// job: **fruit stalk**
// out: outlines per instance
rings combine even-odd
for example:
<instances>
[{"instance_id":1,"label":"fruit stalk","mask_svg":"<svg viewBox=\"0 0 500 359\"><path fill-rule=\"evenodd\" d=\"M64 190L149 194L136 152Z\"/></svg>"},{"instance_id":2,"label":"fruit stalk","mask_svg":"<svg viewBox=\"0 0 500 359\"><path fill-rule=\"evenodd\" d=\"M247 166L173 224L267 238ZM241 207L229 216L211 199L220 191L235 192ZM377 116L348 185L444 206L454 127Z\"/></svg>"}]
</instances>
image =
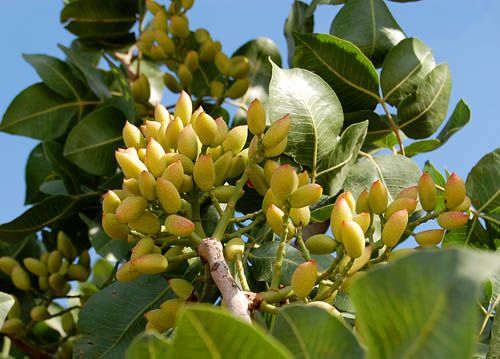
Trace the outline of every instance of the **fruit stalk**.
<instances>
[{"instance_id":1,"label":"fruit stalk","mask_svg":"<svg viewBox=\"0 0 500 359\"><path fill-rule=\"evenodd\" d=\"M285 256L285 252L286 248L285 246L288 233L288 229L289 215L287 210L283 216L283 227L282 234L277 252L276 259L276 263L275 263L270 289L276 289L279 287L279 283L281 278L281 274L283 262Z\"/></svg>"}]
</instances>

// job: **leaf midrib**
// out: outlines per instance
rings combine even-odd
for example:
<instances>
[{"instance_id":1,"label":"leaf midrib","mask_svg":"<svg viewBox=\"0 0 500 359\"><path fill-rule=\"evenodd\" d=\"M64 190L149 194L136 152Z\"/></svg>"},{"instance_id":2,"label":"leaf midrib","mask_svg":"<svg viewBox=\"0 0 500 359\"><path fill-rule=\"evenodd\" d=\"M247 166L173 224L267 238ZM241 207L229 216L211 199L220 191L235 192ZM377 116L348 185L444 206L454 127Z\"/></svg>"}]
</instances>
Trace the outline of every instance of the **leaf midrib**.
<instances>
[{"instance_id":1,"label":"leaf midrib","mask_svg":"<svg viewBox=\"0 0 500 359\"><path fill-rule=\"evenodd\" d=\"M121 141L122 137L118 136L108 140L90 145L85 147L81 147L74 151L68 152L64 152L64 156L67 157L77 154L80 152L83 152L88 150L106 145L110 143L117 142Z\"/></svg>"}]
</instances>

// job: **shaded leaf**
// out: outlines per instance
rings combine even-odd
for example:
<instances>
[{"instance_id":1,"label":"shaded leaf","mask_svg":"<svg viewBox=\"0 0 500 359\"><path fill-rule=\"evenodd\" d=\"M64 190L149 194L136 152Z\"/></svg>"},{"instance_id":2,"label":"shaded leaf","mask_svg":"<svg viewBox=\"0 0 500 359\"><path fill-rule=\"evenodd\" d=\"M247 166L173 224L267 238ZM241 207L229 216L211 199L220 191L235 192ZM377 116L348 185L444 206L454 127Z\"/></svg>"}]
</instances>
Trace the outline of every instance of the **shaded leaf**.
<instances>
[{"instance_id":1,"label":"shaded leaf","mask_svg":"<svg viewBox=\"0 0 500 359\"><path fill-rule=\"evenodd\" d=\"M31 152L26 163L25 174L26 189L25 200L25 204L32 204L39 201L45 197L43 193L40 192L39 188L49 177L52 171L50 164L45 156L42 143L39 143Z\"/></svg>"},{"instance_id":2,"label":"shaded leaf","mask_svg":"<svg viewBox=\"0 0 500 359\"><path fill-rule=\"evenodd\" d=\"M328 205L317 208L311 211L311 221L321 223L326 221L330 219L330 217L334 204L328 204Z\"/></svg>"},{"instance_id":3,"label":"shaded leaf","mask_svg":"<svg viewBox=\"0 0 500 359\"><path fill-rule=\"evenodd\" d=\"M344 112L352 112L365 109L372 110L376 107L379 90L379 80L378 75L373 65L367 57L355 46L351 42L343 40L334 36L325 34L295 34L296 48L294 58L294 66L312 71L321 76L332 88L339 98Z\"/></svg>"},{"instance_id":4,"label":"shaded leaf","mask_svg":"<svg viewBox=\"0 0 500 359\"><path fill-rule=\"evenodd\" d=\"M285 153L293 157L299 164L308 166L314 172L321 161L330 156L336 145L343 122L342 108L336 95L329 85L318 76L306 70L298 69L282 70L277 65L273 65L273 73L270 85L269 111L270 117L273 122L285 115L290 114L292 124L288 136L288 143Z\"/></svg>"},{"instance_id":5,"label":"shaded leaf","mask_svg":"<svg viewBox=\"0 0 500 359\"><path fill-rule=\"evenodd\" d=\"M62 195L66 196L69 195L68 191L67 191L63 181L61 180L52 180L54 181L49 181L45 182L40 185L40 191L48 195Z\"/></svg>"},{"instance_id":6,"label":"shaded leaf","mask_svg":"<svg viewBox=\"0 0 500 359\"><path fill-rule=\"evenodd\" d=\"M426 46L423 42L416 38L409 38L401 41L389 52L383 64L380 79L382 91L384 95L384 99L391 105L396 106L404 98L416 89L416 88L435 67L435 61L431 49Z\"/></svg>"},{"instance_id":7,"label":"shaded leaf","mask_svg":"<svg viewBox=\"0 0 500 359\"><path fill-rule=\"evenodd\" d=\"M67 217L74 213L75 208L78 201L78 197L57 196L51 196L34 205L18 217L7 223L0 225L0 237L6 239L19 239L23 238L27 235L38 231L41 229Z\"/></svg>"},{"instance_id":8,"label":"shaded leaf","mask_svg":"<svg viewBox=\"0 0 500 359\"><path fill-rule=\"evenodd\" d=\"M446 231L445 236L442 243L443 247L450 246L467 246L484 249L495 249L494 243L489 239L488 233L480 222L473 223L471 220L462 227L458 229Z\"/></svg>"},{"instance_id":9,"label":"shaded leaf","mask_svg":"<svg viewBox=\"0 0 500 359\"><path fill-rule=\"evenodd\" d=\"M500 184L499 180L500 176L500 148L497 149L483 156L470 172L467 177L466 184L467 194L470 198L475 208L484 212L491 212L500 207Z\"/></svg>"},{"instance_id":10,"label":"shaded leaf","mask_svg":"<svg viewBox=\"0 0 500 359\"><path fill-rule=\"evenodd\" d=\"M28 63L34 67L46 86L63 97L73 99L79 99L84 90L83 84L77 80L66 63L54 57L41 54L24 54L23 57Z\"/></svg>"},{"instance_id":11,"label":"shaded leaf","mask_svg":"<svg viewBox=\"0 0 500 359\"><path fill-rule=\"evenodd\" d=\"M351 167L357 159L360 150L365 138L368 126L368 121L355 124L348 127L337 140L335 149L319 163L318 170L316 178L318 183L322 185L323 189L323 193L332 196L340 191L348 174Z\"/></svg>"},{"instance_id":12,"label":"shaded leaf","mask_svg":"<svg viewBox=\"0 0 500 359\"><path fill-rule=\"evenodd\" d=\"M428 137L438 130L447 113L449 100L451 91L451 75L447 64L441 64L434 68L418 86L415 92L403 99L398 106L398 113L399 127L409 138L419 139Z\"/></svg>"},{"instance_id":13,"label":"shaded leaf","mask_svg":"<svg viewBox=\"0 0 500 359\"><path fill-rule=\"evenodd\" d=\"M51 90L45 84L39 83L30 86L16 96L7 109L3 117L0 127L0 131L29 137L42 140L46 140L55 139L63 135L73 121L76 114L85 103L77 100L66 100Z\"/></svg>"},{"instance_id":14,"label":"shaded leaf","mask_svg":"<svg viewBox=\"0 0 500 359\"><path fill-rule=\"evenodd\" d=\"M136 115L134 100L132 96L131 90L127 80L126 76L122 70L116 66L113 62L106 58L107 62L110 67L115 80L122 94L121 96L114 96L106 103L111 104L119 109L124 113L126 117L130 122L135 123Z\"/></svg>"},{"instance_id":15,"label":"shaded leaf","mask_svg":"<svg viewBox=\"0 0 500 359\"><path fill-rule=\"evenodd\" d=\"M80 57L78 52L71 48L68 48L64 46L59 44L58 46L65 54L70 62L81 72L87 83L87 84L97 97L101 99L109 98L111 96L102 74L96 67L95 65L90 62L84 57Z\"/></svg>"},{"instance_id":16,"label":"shaded leaf","mask_svg":"<svg viewBox=\"0 0 500 359\"><path fill-rule=\"evenodd\" d=\"M465 126L470 120L471 113L470 108L464 100L460 99L448 121L440 132L437 137L441 142L441 146L448 141L448 139Z\"/></svg>"},{"instance_id":17,"label":"shaded leaf","mask_svg":"<svg viewBox=\"0 0 500 359\"><path fill-rule=\"evenodd\" d=\"M122 134L122 130L125 123L125 117L122 111L118 110L116 107L103 105L92 112L77 124L69 133L64 148L64 156L72 162L91 174L100 175L112 175L116 170L116 163L114 155L115 150L123 143Z\"/></svg>"},{"instance_id":18,"label":"shaded leaf","mask_svg":"<svg viewBox=\"0 0 500 359\"><path fill-rule=\"evenodd\" d=\"M196 357L202 359L207 358L274 358L290 358L289 352L280 343L264 333L259 327L253 326L238 319L225 310L205 305L193 305L184 310L179 316L176 332L172 342L170 356L177 359Z\"/></svg>"},{"instance_id":19,"label":"shaded leaf","mask_svg":"<svg viewBox=\"0 0 500 359\"><path fill-rule=\"evenodd\" d=\"M288 305L281 308L279 311L271 331L272 335L285 345L295 358L352 358L364 358L363 351L355 336L348 327L332 314L327 312L323 309L316 307L304 305Z\"/></svg>"},{"instance_id":20,"label":"shaded leaf","mask_svg":"<svg viewBox=\"0 0 500 359\"><path fill-rule=\"evenodd\" d=\"M385 116L382 116L372 111L367 110L355 111L357 112L344 113L344 129L353 124L362 122L368 120L368 127L365 139L365 143L371 143L376 141L382 138L393 131L390 126L385 119Z\"/></svg>"},{"instance_id":21,"label":"shaded leaf","mask_svg":"<svg viewBox=\"0 0 500 359\"><path fill-rule=\"evenodd\" d=\"M422 358L470 358L475 351L478 319L475 305L482 281L500 270L500 261L498 255L491 253L452 248L445 250L428 250L405 256L385 266L380 266L352 283L351 296L356 308L356 316L357 326L367 347L369 358L409 357Z\"/></svg>"},{"instance_id":22,"label":"shaded leaf","mask_svg":"<svg viewBox=\"0 0 500 359\"><path fill-rule=\"evenodd\" d=\"M53 171L64 183L66 190L71 194L75 194L79 192L79 183L78 170L76 166L75 166L65 158L63 156L63 150L62 145L57 142L53 141L45 141L43 144L43 150L45 157L48 161Z\"/></svg>"},{"instance_id":23,"label":"shaded leaf","mask_svg":"<svg viewBox=\"0 0 500 359\"><path fill-rule=\"evenodd\" d=\"M102 228L101 223L93 220L81 213L79 215L88 227L88 232L90 243L98 255L110 261L116 261L128 259L129 250L134 246L126 241L116 240L109 238Z\"/></svg>"},{"instance_id":24,"label":"shaded leaf","mask_svg":"<svg viewBox=\"0 0 500 359\"><path fill-rule=\"evenodd\" d=\"M165 337L153 331L149 331L141 334L136 337L132 342L126 352L125 359L141 359L164 358L168 358L170 345Z\"/></svg>"},{"instance_id":25,"label":"shaded leaf","mask_svg":"<svg viewBox=\"0 0 500 359\"><path fill-rule=\"evenodd\" d=\"M80 0L68 4L63 8L60 18L61 22L64 23L67 30L80 37L80 41L84 42L88 45L95 45L96 47L111 48L120 48L135 41L135 36L129 32L130 28L136 23L139 9L138 6L139 2L135 0L110 0L106 1L94 0Z\"/></svg>"},{"instance_id":26,"label":"shaded leaf","mask_svg":"<svg viewBox=\"0 0 500 359\"><path fill-rule=\"evenodd\" d=\"M393 199L398 194L401 189L416 184L421 174L419 166L412 160L400 155L382 155L370 158L360 158L352 167L344 183L343 191L351 191L355 199L362 190L369 189L373 181L379 178L383 180Z\"/></svg>"},{"instance_id":27,"label":"shaded leaf","mask_svg":"<svg viewBox=\"0 0 500 359\"><path fill-rule=\"evenodd\" d=\"M308 16L312 15L315 11L318 5L337 5L345 3L348 0L312 0L306 12L307 17Z\"/></svg>"},{"instance_id":28,"label":"shaded leaf","mask_svg":"<svg viewBox=\"0 0 500 359\"><path fill-rule=\"evenodd\" d=\"M173 296L168 286L167 280L158 275L152 276L143 275L131 282L115 282L97 293L90 298L80 312L78 324L78 331L82 336L75 342L74 353L74 358L123 358L128 346L135 336L142 332L146 324L146 320L143 315L145 311L158 307L160 303Z\"/></svg>"},{"instance_id":29,"label":"shaded leaf","mask_svg":"<svg viewBox=\"0 0 500 359\"><path fill-rule=\"evenodd\" d=\"M293 33L295 32L303 34L306 33L312 33L314 29L314 17L313 13L307 13L308 5L301 1L293 1L291 7L289 14L285 21L284 30L284 34L287 41L288 55L288 63L289 67L292 67L295 48L295 41L293 37Z\"/></svg>"},{"instance_id":30,"label":"shaded leaf","mask_svg":"<svg viewBox=\"0 0 500 359\"><path fill-rule=\"evenodd\" d=\"M247 105L256 98L265 103L268 98L268 90L272 75L272 67L269 58L278 66L281 66L281 56L279 50L276 45L270 38L260 37L246 43L236 50L233 56L237 56L241 55L247 57L251 66L249 73L250 84L246 94L242 97L241 101ZM246 111L239 109L236 112L234 122L235 125L246 123Z\"/></svg>"},{"instance_id":31,"label":"shaded leaf","mask_svg":"<svg viewBox=\"0 0 500 359\"><path fill-rule=\"evenodd\" d=\"M396 21L387 6L383 0L350 0L343 6L333 20L330 30L330 34L351 42L355 45L369 58L370 58L376 67L381 66L388 52L397 44L405 38L405 34Z\"/></svg>"}]
</instances>

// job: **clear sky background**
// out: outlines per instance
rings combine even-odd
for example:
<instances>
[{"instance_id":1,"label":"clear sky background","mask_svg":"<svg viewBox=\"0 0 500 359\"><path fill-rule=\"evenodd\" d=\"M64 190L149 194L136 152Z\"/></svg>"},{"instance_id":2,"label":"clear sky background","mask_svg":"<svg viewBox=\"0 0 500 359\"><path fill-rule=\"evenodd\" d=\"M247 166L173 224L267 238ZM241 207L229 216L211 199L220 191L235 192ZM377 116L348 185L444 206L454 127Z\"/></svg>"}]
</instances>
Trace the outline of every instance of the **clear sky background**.
<instances>
[{"instance_id":1,"label":"clear sky background","mask_svg":"<svg viewBox=\"0 0 500 359\"><path fill-rule=\"evenodd\" d=\"M440 169L449 168L465 178L468 172L483 155L499 146L500 126L499 118L500 86L500 0L424 0L419 2L402 4L387 2L397 21L409 37L417 37L434 50L434 55L438 63L447 62L451 67L453 87L450 105L450 114L459 99L463 97L472 109L472 120L465 128L449 140L447 144L436 151L414 157L421 166L428 158ZM0 4L0 32L3 44L0 59L1 78L0 91L0 112L2 116L13 98L23 89L40 80L35 72L21 57L21 53L43 53L62 57L56 43L69 44L73 37L59 24L59 13L62 7L62 1L48 0L2 0ZM191 27L204 27L210 30L214 38L222 42L225 52L230 54L246 41L261 36L270 37L278 46L284 59L286 59L286 44L283 34L283 25L291 4L292 0L197 0L189 15ZM24 168L29 153L38 141L22 137L0 133L0 223L11 220L24 211ZM328 33L331 22L339 7L323 5L317 8L315 32Z\"/></svg>"}]
</instances>

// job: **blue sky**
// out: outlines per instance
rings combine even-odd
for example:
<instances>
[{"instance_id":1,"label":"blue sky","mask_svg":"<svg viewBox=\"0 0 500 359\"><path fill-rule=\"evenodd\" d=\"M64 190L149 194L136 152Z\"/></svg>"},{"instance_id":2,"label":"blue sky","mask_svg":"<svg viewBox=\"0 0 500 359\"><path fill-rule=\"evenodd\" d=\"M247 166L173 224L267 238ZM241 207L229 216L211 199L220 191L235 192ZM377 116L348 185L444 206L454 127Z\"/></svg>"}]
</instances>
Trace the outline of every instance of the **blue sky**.
<instances>
[{"instance_id":1,"label":"blue sky","mask_svg":"<svg viewBox=\"0 0 500 359\"><path fill-rule=\"evenodd\" d=\"M499 146L500 125L498 112L500 73L498 69L500 54L500 26L497 21L500 10L500 0L478 0L473 2L464 0L425 0L420 2L403 4L387 2L395 17L408 36L417 37L432 48L437 62L447 62L451 66L453 86L449 112L461 97L472 107L472 119L468 126L452 138L445 146L431 153L420 155L415 158L421 165L429 158L440 169L448 168L465 177L476 162L485 154ZM3 1L0 6L2 15L0 31L3 35L3 51L0 61L2 72L2 83L0 87L0 112L2 116L12 99L23 89L39 80L36 74L22 58L21 53L44 53L62 57L56 43L69 44L73 36L59 24L59 14L63 1L35 0L23 1ZM231 53L245 42L255 37L266 36L274 40L286 59L286 44L283 35L283 24L292 0L255 1L231 0L203 1L198 0L190 13L190 22L192 27L204 27L210 30L214 38L222 41L225 53ZM28 154L38 141L0 133L0 164L2 171L0 178L0 224L10 220L24 211L24 167ZM339 7L333 6L319 6L316 15L315 32L328 32L331 21Z\"/></svg>"}]
</instances>

